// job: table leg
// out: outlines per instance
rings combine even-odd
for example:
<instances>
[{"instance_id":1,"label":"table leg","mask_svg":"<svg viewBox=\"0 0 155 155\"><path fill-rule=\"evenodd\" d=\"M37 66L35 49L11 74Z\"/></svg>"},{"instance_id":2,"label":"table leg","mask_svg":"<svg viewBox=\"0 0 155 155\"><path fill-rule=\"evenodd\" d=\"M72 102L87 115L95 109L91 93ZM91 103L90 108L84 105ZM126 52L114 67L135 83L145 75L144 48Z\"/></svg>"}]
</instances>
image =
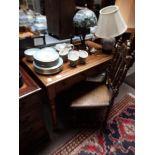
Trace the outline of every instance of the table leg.
<instances>
[{"instance_id":1,"label":"table leg","mask_svg":"<svg viewBox=\"0 0 155 155\"><path fill-rule=\"evenodd\" d=\"M56 128L57 126L57 121L56 110L55 99L53 99L51 100L50 98L49 102L51 111L52 119L53 128Z\"/></svg>"},{"instance_id":2,"label":"table leg","mask_svg":"<svg viewBox=\"0 0 155 155\"><path fill-rule=\"evenodd\" d=\"M56 108L55 95L56 97L55 93L55 89L49 89L48 87L47 91L48 97L49 102L48 100L49 104L51 113L53 128L55 129L57 126L57 121Z\"/></svg>"}]
</instances>

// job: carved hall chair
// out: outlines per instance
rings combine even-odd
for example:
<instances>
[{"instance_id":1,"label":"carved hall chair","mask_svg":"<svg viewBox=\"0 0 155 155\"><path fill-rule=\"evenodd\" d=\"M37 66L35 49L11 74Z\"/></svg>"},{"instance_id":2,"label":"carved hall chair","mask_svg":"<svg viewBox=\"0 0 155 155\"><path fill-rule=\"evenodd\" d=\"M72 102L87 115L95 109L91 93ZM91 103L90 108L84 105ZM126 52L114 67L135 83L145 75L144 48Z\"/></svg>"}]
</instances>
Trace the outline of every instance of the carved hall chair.
<instances>
[{"instance_id":1,"label":"carved hall chair","mask_svg":"<svg viewBox=\"0 0 155 155\"><path fill-rule=\"evenodd\" d=\"M132 65L134 61L134 52L133 48L134 36L128 40L127 40L123 43L122 44L119 40L115 46L115 51L112 59L107 69L106 70L106 78L104 83L98 83L93 85L93 84L89 82L90 83L84 82L88 84L82 86L84 87L79 89L81 90L77 92L78 95L73 98L72 98L70 106L71 109L76 111L80 109L86 109L105 108L106 110L103 120L103 112L101 117L100 118L101 120L103 125L106 125L107 120L110 110L113 105L115 99L119 92L119 88L124 80L126 76L127 72ZM93 86L90 85L92 84Z\"/></svg>"}]
</instances>

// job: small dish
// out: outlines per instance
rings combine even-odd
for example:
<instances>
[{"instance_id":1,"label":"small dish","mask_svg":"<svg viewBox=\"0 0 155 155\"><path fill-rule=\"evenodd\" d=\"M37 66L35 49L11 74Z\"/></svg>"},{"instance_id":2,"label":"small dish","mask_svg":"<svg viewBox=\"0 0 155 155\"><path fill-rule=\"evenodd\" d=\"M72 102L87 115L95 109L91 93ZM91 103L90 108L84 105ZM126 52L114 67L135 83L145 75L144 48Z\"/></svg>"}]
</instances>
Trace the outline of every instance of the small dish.
<instances>
[{"instance_id":1,"label":"small dish","mask_svg":"<svg viewBox=\"0 0 155 155\"><path fill-rule=\"evenodd\" d=\"M74 45L69 43L62 43L60 44L56 44L54 48L59 52L60 51L64 49L68 49L69 51L74 49Z\"/></svg>"},{"instance_id":2,"label":"small dish","mask_svg":"<svg viewBox=\"0 0 155 155\"><path fill-rule=\"evenodd\" d=\"M67 44L66 43L62 43L60 44L56 44L54 48L59 52L61 50L65 48Z\"/></svg>"},{"instance_id":3,"label":"small dish","mask_svg":"<svg viewBox=\"0 0 155 155\"><path fill-rule=\"evenodd\" d=\"M77 63L78 63L79 55L78 51L74 50L70 52L69 51L68 57L69 63L70 61L70 66L75 67L76 67Z\"/></svg>"},{"instance_id":4,"label":"small dish","mask_svg":"<svg viewBox=\"0 0 155 155\"><path fill-rule=\"evenodd\" d=\"M60 57L62 58L64 62L67 62L68 58L68 53L69 53L68 49L65 48L65 49L60 50L59 53Z\"/></svg>"},{"instance_id":5,"label":"small dish","mask_svg":"<svg viewBox=\"0 0 155 155\"><path fill-rule=\"evenodd\" d=\"M87 52L83 50L79 50L79 61L81 64L85 64L86 62L86 58L88 57L88 53Z\"/></svg>"},{"instance_id":6,"label":"small dish","mask_svg":"<svg viewBox=\"0 0 155 155\"><path fill-rule=\"evenodd\" d=\"M33 55L37 52L41 50L38 48L30 48L32 49L28 49L24 51L24 55L25 55L27 60L32 62L33 60Z\"/></svg>"}]
</instances>

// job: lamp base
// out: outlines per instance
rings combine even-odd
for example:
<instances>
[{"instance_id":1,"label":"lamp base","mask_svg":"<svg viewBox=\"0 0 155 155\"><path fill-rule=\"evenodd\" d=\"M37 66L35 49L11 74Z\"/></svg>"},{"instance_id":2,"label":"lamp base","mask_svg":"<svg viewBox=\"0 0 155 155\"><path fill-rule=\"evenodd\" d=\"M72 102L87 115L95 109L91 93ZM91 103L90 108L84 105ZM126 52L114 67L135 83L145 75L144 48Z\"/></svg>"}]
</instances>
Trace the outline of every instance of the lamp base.
<instances>
[{"instance_id":1,"label":"lamp base","mask_svg":"<svg viewBox=\"0 0 155 155\"><path fill-rule=\"evenodd\" d=\"M108 54L112 53L113 48L115 44L115 38L103 38L102 40L101 38L101 43L103 47L102 46L103 49L101 50L105 53L110 53Z\"/></svg>"}]
</instances>

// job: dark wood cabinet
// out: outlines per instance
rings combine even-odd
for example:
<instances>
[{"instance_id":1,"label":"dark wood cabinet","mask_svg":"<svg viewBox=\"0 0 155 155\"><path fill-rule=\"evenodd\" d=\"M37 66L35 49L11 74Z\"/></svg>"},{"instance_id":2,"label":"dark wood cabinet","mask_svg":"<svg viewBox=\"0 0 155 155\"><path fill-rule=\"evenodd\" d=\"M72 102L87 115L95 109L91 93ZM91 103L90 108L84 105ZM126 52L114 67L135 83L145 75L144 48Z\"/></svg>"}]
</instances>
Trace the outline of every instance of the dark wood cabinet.
<instances>
[{"instance_id":1,"label":"dark wood cabinet","mask_svg":"<svg viewBox=\"0 0 155 155\"><path fill-rule=\"evenodd\" d=\"M111 5L115 5L115 0L102 0L102 7L105 7Z\"/></svg>"},{"instance_id":2,"label":"dark wood cabinet","mask_svg":"<svg viewBox=\"0 0 155 155\"><path fill-rule=\"evenodd\" d=\"M41 95L42 97L41 90L41 89L33 80L24 70L21 66L20 68L20 71L22 74L23 81L24 83L20 89L19 90L19 146L20 154L28 154L32 152L37 149L37 147L41 146L41 144L42 144L49 139L49 136L44 123L42 111L42 100Z\"/></svg>"},{"instance_id":3,"label":"dark wood cabinet","mask_svg":"<svg viewBox=\"0 0 155 155\"><path fill-rule=\"evenodd\" d=\"M86 3L87 5L87 7L95 12L98 18L99 12L99 10L104 7L109 5L113 5L115 4L115 0L103 0L99 1L91 0L45 0L45 12L47 19L48 33L60 39L66 39L70 38L70 35L74 35L73 17L77 10L77 6L79 6L84 7Z\"/></svg>"},{"instance_id":4,"label":"dark wood cabinet","mask_svg":"<svg viewBox=\"0 0 155 155\"><path fill-rule=\"evenodd\" d=\"M45 11L47 19L48 33L57 37L60 39L64 39L69 38L70 35L73 34L74 31L73 26L73 18L75 11L75 1L73 0L45 0Z\"/></svg>"}]
</instances>

